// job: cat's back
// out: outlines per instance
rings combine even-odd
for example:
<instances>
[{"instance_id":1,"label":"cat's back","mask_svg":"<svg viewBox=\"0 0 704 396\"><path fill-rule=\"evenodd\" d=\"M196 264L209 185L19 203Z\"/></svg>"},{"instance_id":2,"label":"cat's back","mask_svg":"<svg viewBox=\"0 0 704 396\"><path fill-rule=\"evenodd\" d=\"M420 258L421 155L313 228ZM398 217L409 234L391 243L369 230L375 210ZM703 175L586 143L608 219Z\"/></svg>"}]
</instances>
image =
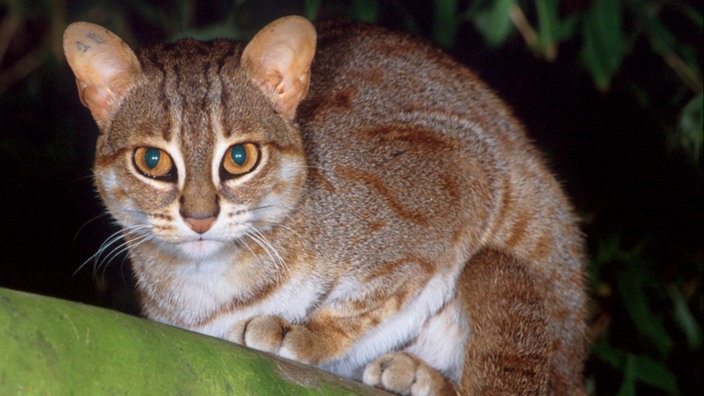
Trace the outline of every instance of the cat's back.
<instances>
[{"instance_id":1,"label":"cat's back","mask_svg":"<svg viewBox=\"0 0 704 396\"><path fill-rule=\"evenodd\" d=\"M476 75L441 51L420 40L377 27L345 23L321 24L316 55L312 65L309 95L299 106L297 117L310 166L312 199L303 202L309 213L317 213L315 228L323 236L322 251L338 251L338 258L352 262L400 262L409 257L426 259L415 274L459 268L481 248L504 253L524 264L546 299L549 333L565 345L551 358L554 369L579 389L579 369L584 351L583 241L569 201L511 111ZM385 280L389 286L395 281L412 283L411 278L397 276L397 280ZM343 227L348 232L343 239L336 236Z\"/></svg>"},{"instance_id":2,"label":"cat's back","mask_svg":"<svg viewBox=\"0 0 704 396\"><path fill-rule=\"evenodd\" d=\"M512 139L523 137L522 130L508 109L478 77L445 53L422 40L375 26L341 21L330 21L318 25L318 47L311 71L311 88L308 96L299 109L299 119L304 123L314 123L323 118L327 124L355 124L357 128L376 125L396 120L406 123L418 121L439 123L450 118L469 121L478 128L492 130L492 134ZM439 128L451 133L454 128Z\"/></svg>"},{"instance_id":3,"label":"cat's back","mask_svg":"<svg viewBox=\"0 0 704 396\"><path fill-rule=\"evenodd\" d=\"M422 185L429 189L437 184L437 190L428 196L424 208L419 202L419 211L432 210L433 206L452 207L459 212L471 212L469 218L485 220L477 234L496 234L495 240L481 240L503 246L507 233L511 233L515 223L531 223L536 230L543 223L547 229L556 220L569 229L569 234L573 237L574 221L568 203L547 167L507 105L471 71L442 51L419 39L375 26L336 21L318 25L318 48L312 66L309 94L298 108L297 119L314 175L327 172L331 179L340 181L340 166L363 172L355 175L369 182L377 176L386 186L377 188L399 196L406 189L423 196ZM524 211L532 211L531 220L521 220ZM576 252L579 242L568 243Z\"/></svg>"}]
</instances>

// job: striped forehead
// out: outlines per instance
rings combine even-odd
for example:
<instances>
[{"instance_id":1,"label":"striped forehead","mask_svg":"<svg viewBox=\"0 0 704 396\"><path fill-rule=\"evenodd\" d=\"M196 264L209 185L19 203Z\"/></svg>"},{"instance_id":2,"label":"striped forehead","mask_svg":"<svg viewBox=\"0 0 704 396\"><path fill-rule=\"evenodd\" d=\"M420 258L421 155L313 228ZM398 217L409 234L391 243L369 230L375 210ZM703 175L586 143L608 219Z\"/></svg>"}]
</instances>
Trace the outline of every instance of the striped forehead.
<instances>
[{"instance_id":1,"label":"striped forehead","mask_svg":"<svg viewBox=\"0 0 704 396\"><path fill-rule=\"evenodd\" d=\"M224 97L223 88L223 67L238 63L239 47L228 41L199 42L192 40L183 40L176 43L152 47L142 52L141 59L145 74L153 88L159 91L159 102L165 115L169 118L166 127L161 130L165 141L176 140L180 144L182 152L187 154L186 160L204 161L209 150L193 149L197 147L212 147L218 135L222 135Z\"/></svg>"}]
</instances>

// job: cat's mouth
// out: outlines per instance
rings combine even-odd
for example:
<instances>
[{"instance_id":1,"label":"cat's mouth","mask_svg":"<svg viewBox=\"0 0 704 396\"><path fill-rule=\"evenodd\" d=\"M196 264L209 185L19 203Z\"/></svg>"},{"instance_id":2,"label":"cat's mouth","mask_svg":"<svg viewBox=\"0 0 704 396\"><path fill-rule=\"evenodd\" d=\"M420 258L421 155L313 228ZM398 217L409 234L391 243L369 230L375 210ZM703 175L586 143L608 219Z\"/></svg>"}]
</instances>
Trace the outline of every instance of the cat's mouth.
<instances>
[{"instance_id":1,"label":"cat's mouth","mask_svg":"<svg viewBox=\"0 0 704 396\"><path fill-rule=\"evenodd\" d=\"M194 240L182 242L176 244L177 248L185 255L193 259L202 259L211 256L221 250L225 246L225 242L216 240L207 239L201 238Z\"/></svg>"}]
</instances>

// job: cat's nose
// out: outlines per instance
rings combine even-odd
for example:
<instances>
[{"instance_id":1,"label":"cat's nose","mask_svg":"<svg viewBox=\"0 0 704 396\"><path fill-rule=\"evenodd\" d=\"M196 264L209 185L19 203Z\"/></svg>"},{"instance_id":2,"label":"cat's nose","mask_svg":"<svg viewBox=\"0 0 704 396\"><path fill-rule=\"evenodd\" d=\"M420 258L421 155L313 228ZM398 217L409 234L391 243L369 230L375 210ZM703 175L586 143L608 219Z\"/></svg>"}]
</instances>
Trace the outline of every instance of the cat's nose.
<instances>
[{"instance_id":1,"label":"cat's nose","mask_svg":"<svg viewBox=\"0 0 704 396\"><path fill-rule=\"evenodd\" d=\"M209 217L201 218L185 217L184 220L192 230L200 234L207 232L211 228L215 221L217 217L215 216L211 216Z\"/></svg>"}]
</instances>

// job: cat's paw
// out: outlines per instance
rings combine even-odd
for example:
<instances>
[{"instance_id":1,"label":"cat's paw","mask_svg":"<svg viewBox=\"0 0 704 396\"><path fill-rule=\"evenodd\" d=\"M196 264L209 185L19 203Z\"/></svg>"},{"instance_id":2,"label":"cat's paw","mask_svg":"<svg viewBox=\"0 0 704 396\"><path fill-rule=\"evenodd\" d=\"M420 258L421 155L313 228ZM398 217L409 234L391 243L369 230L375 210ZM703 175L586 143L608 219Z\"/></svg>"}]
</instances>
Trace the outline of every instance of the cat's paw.
<instances>
[{"instance_id":1,"label":"cat's paw","mask_svg":"<svg viewBox=\"0 0 704 396\"><path fill-rule=\"evenodd\" d=\"M246 320L239 321L231 328L227 337L230 341L256 349L268 352L278 353L282 342L285 335L288 330L288 323L279 317L273 316L259 316Z\"/></svg>"},{"instance_id":2,"label":"cat's paw","mask_svg":"<svg viewBox=\"0 0 704 396\"><path fill-rule=\"evenodd\" d=\"M402 395L411 395L415 396L426 395L456 395L455 386L439 372L412 355L402 352L391 352L380 357L365 368L363 375L363 382L369 385Z\"/></svg>"},{"instance_id":3,"label":"cat's paw","mask_svg":"<svg viewBox=\"0 0 704 396\"><path fill-rule=\"evenodd\" d=\"M311 332L303 326L291 324L278 316L257 316L250 319L238 322L231 330L227 338L231 341L251 348L273 353L286 358L309 364L318 364L318 357L315 352L314 341Z\"/></svg>"}]
</instances>

